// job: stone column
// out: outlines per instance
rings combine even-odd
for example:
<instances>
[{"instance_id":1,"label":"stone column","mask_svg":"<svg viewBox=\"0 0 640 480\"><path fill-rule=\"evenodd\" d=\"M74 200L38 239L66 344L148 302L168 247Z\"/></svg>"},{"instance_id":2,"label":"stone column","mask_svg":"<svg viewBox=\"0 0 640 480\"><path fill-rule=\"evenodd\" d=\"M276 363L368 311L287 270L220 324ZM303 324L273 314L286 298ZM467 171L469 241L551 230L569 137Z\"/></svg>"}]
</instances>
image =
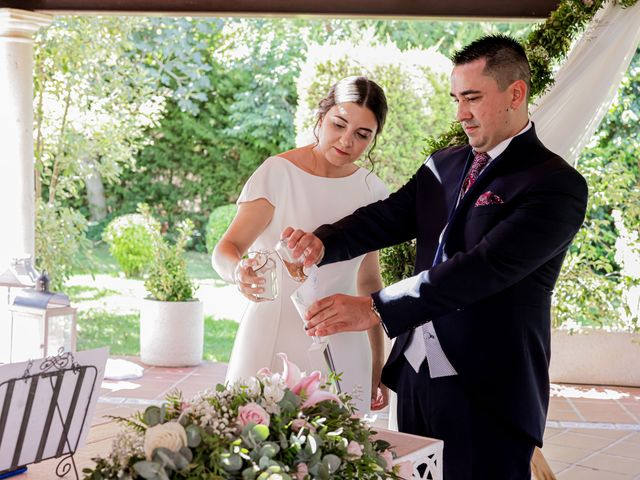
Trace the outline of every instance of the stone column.
<instances>
[{"instance_id":1,"label":"stone column","mask_svg":"<svg viewBox=\"0 0 640 480\"><path fill-rule=\"evenodd\" d=\"M0 271L4 271L9 260L13 257L34 253L35 243L35 206L33 140L33 35L38 29L51 23L53 17L28 11L4 8L0 10Z\"/></svg>"}]
</instances>

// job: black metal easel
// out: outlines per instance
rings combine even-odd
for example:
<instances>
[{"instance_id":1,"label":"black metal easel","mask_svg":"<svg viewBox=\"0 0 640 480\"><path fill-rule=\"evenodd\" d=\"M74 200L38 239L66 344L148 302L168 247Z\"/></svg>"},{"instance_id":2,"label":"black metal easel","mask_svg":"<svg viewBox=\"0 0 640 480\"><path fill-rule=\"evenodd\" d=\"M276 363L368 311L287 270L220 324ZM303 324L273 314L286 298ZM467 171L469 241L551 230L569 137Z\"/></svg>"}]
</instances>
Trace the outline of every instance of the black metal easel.
<instances>
[{"instance_id":1,"label":"black metal easel","mask_svg":"<svg viewBox=\"0 0 640 480\"><path fill-rule=\"evenodd\" d=\"M36 463L52 458L61 458L56 468L56 476L63 477L73 469L77 480L79 477L74 458L80 439L85 428L91 399L94 394L98 371L94 365L78 365L71 352L63 352L61 348L57 355L47 357L39 366L39 373L30 373L34 362L30 361L22 377L10 379L0 384L0 398L4 390L4 398L0 412L0 448L5 440L7 421L10 415L21 417L20 426L10 468L6 471L12 471L31 463ZM29 444L39 446L28 462L20 462L33 408L46 409L46 418L38 438L29 438ZM52 391L47 403L35 402L39 384L48 381ZM65 412L59 403L63 381L66 389L73 392L68 407ZM70 438L70 429L77 410L83 415L81 424L74 438ZM16 389L28 389L27 402L22 406L13 400ZM45 457L45 448L50 441L58 444L54 454ZM51 438L53 422L58 422L62 429L59 437ZM89 395L85 406L80 396L85 385L90 385Z\"/></svg>"}]
</instances>

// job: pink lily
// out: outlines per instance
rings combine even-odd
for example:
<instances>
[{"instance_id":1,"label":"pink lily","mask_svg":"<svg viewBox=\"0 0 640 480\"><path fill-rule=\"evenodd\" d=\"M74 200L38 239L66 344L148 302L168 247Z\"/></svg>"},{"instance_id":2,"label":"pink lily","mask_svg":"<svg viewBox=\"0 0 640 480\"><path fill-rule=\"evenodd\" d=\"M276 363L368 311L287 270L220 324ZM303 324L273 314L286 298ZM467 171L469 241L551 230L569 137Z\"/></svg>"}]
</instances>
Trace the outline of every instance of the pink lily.
<instances>
[{"instance_id":1,"label":"pink lily","mask_svg":"<svg viewBox=\"0 0 640 480\"><path fill-rule=\"evenodd\" d=\"M321 374L318 370L303 378L299 367L294 363L289 361L287 355L283 353L278 353L278 355L283 361L284 366L283 371L283 377L287 386L294 394L304 396L305 400L302 405L302 409L313 406L322 401L326 400L341 403L339 397L335 394L320 388Z\"/></svg>"},{"instance_id":2,"label":"pink lily","mask_svg":"<svg viewBox=\"0 0 640 480\"><path fill-rule=\"evenodd\" d=\"M305 409L313 406L323 401L332 401L336 402L340 404L341 402L338 396L335 394L326 390L318 389L309 394L308 396L301 406L301 409Z\"/></svg>"},{"instance_id":3,"label":"pink lily","mask_svg":"<svg viewBox=\"0 0 640 480\"><path fill-rule=\"evenodd\" d=\"M313 406L322 401L334 401L338 403L342 403L336 394L320 388L321 374L319 371L314 371L308 376L303 378L292 388L292 392L298 395L302 395L305 399L301 407L303 409Z\"/></svg>"},{"instance_id":4,"label":"pink lily","mask_svg":"<svg viewBox=\"0 0 640 480\"><path fill-rule=\"evenodd\" d=\"M298 366L294 363L289 361L287 355L284 353L279 353L277 354L283 361L284 366L283 371L283 378L288 388L292 389L302 378L301 372Z\"/></svg>"},{"instance_id":5,"label":"pink lily","mask_svg":"<svg viewBox=\"0 0 640 480\"><path fill-rule=\"evenodd\" d=\"M299 396L302 392L303 394L308 395L317 390L320 384L321 377L321 373L319 371L315 371L306 377L301 378L299 382L291 388L292 392Z\"/></svg>"}]
</instances>

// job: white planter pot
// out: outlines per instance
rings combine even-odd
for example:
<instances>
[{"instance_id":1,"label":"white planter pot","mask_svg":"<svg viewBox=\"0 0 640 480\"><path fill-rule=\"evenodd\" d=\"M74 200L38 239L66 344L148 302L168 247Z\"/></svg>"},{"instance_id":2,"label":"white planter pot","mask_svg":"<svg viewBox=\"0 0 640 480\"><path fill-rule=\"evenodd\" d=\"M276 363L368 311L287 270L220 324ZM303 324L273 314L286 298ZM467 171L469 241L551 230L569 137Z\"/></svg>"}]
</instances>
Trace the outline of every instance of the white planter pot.
<instances>
[{"instance_id":1,"label":"white planter pot","mask_svg":"<svg viewBox=\"0 0 640 480\"><path fill-rule=\"evenodd\" d=\"M197 300L184 302L164 302L148 299L143 299L140 314L140 351L141 361L149 365L174 367L198 365L202 360L204 336L204 324L203 303Z\"/></svg>"},{"instance_id":2,"label":"white planter pot","mask_svg":"<svg viewBox=\"0 0 640 480\"><path fill-rule=\"evenodd\" d=\"M579 333L570 334L566 331L560 330L553 330L551 340L551 351L550 378L553 383L568 383L640 387L640 334L636 333L614 332L608 332L597 329L589 329Z\"/></svg>"}]
</instances>

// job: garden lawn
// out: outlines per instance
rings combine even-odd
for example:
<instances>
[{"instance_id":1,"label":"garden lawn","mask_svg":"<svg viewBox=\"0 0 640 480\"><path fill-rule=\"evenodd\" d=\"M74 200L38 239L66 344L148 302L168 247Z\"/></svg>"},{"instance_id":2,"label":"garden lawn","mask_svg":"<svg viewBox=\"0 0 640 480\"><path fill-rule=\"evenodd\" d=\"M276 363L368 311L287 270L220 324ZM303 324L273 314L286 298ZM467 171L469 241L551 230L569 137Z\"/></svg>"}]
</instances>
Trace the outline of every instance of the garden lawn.
<instances>
[{"instance_id":1,"label":"garden lawn","mask_svg":"<svg viewBox=\"0 0 640 480\"><path fill-rule=\"evenodd\" d=\"M110 355L140 356L139 332L139 313L123 314L114 314L102 311L92 310L86 310L78 313L78 332L77 349L82 350L110 346ZM211 316L205 317L204 360L219 362L228 362L238 326L236 321L224 319L216 319Z\"/></svg>"}]
</instances>

